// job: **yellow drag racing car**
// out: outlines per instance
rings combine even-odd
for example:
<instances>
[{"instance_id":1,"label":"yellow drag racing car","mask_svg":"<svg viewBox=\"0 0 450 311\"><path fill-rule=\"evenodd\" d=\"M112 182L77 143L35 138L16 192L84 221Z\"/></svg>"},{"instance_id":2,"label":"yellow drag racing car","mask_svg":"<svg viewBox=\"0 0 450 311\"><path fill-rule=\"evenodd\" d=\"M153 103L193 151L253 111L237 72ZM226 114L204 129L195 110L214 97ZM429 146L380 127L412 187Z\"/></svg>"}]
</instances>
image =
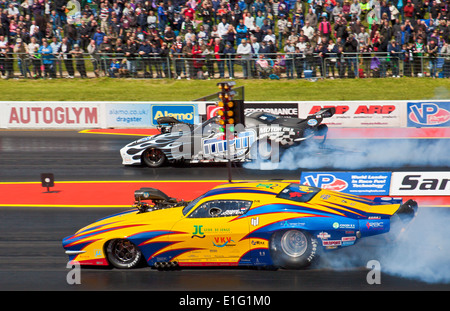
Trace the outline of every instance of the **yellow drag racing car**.
<instances>
[{"instance_id":1,"label":"yellow drag racing car","mask_svg":"<svg viewBox=\"0 0 450 311\"><path fill-rule=\"evenodd\" d=\"M111 265L117 268L134 268L144 262L149 266L161 269L188 266L252 266L297 269L307 267L316 259L319 248L331 249L350 246L365 237L389 232L397 217L399 223L411 221L417 211L417 202L410 200L402 204L402 199L384 198L369 199L294 183L263 181L259 182L231 183L218 186L190 202L178 201L153 188L143 188L135 192L135 208L100 220L63 239L63 245L71 263L83 265Z\"/></svg>"}]
</instances>

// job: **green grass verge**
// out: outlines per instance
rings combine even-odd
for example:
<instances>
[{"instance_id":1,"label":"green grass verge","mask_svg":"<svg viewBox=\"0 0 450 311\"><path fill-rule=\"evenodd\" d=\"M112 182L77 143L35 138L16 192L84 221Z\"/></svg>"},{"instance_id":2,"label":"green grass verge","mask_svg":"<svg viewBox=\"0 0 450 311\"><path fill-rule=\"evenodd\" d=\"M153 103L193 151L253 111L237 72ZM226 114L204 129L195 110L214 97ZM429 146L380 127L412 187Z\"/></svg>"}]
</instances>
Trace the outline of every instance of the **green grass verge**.
<instances>
[{"instance_id":1,"label":"green grass verge","mask_svg":"<svg viewBox=\"0 0 450 311\"><path fill-rule=\"evenodd\" d=\"M77 79L69 80L65 79L43 80L0 80L1 101L189 101L218 91L216 84L219 80L200 81L196 80L143 80L99 78L97 79ZM448 79L414 78L387 78L383 79L362 79L320 80L313 82L302 80L236 80L236 86L245 86L245 99L251 101L327 101L340 100L344 101L355 100L414 100L437 99L450 99L450 83Z\"/></svg>"}]
</instances>

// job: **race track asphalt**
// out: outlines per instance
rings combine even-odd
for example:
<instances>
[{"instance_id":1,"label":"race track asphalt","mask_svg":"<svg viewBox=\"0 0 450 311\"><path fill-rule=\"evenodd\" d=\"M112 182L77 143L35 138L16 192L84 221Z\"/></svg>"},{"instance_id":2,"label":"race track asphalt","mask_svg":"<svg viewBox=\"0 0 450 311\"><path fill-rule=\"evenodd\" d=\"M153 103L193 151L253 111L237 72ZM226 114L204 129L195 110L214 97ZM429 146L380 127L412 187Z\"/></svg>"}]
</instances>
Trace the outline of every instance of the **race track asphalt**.
<instances>
[{"instance_id":1,"label":"race track asphalt","mask_svg":"<svg viewBox=\"0 0 450 311\"><path fill-rule=\"evenodd\" d=\"M194 268L163 272L145 268L129 271L110 269L81 269L81 284L69 285L66 278L70 270L66 265L68 260L61 246L61 239L97 219L117 212L119 208L81 208L50 206L0 206L0 291L106 291L125 290L175 291L179 298L187 291L251 292L266 293L273 296L273 301L285 299L278 292L288 291L287 299L295 299L295 292L304 290L385 291L410 290L414 291L449 290L450 284L446 281L432 282L415 277L405 277L381 270L381 284L368 284L366 263L370 260L370 246L362 246L361 254L366 254L344 269L325 264L301 271L269 271L249 269L198 269ZM54 173L56 181L118 181L206 180L228 180L227 167L220 164L198 165L177 165L154 169L142 167L122 167L118 150L127 143L139 137L123 135L82 134L74 131L0 131L0 182L40 182L40 173ZM233 178L241 180L270 179L298 180L302 169L265 170L249 169L241 165L232 168ZM449 170L449 166L441 163L436 165L417 162L407 166L394 168L398 170L410 170L426 171ZM369 170L384 170L388 168L374 165ZM450 216L447 208L441 215Z\"/></svg>"}]
</instances>

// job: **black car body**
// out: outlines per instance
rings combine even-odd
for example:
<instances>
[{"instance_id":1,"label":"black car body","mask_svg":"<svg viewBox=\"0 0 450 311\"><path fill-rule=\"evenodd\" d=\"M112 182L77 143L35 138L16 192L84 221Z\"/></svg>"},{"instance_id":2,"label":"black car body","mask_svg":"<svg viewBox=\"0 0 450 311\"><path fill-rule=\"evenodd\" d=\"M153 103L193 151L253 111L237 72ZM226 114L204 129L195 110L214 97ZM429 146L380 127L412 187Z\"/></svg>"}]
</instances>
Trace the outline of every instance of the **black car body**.
<instances>
[{"instance_id":1,"label":"black car body","mask_svg":"<svg viewBox=\"0 0 450 311\"><path fill-rule=\"evenodd\" d=\"M198 125L194 125L183 123L172 117L163 117L158 119L158 127L161 133L134 141L124 147L120 151L124 165L144 164L150 167L158 167L167 162L184 161L192 163L207 162L222 162L230 160L240 162L248 161L258 157L258 152L262 149L268 151L265 157L272 156L276 147L285 148L298 144L317 136L322 137L325 142L328 129L326 125L322 123L324 119L334 115L334 108L325 108L305 119L282 117L263 112L255 112L245 118L245 126L235 126L232 136L224 133L216 122L216 118L212 118Z\"/></svg>"}]
</instances>

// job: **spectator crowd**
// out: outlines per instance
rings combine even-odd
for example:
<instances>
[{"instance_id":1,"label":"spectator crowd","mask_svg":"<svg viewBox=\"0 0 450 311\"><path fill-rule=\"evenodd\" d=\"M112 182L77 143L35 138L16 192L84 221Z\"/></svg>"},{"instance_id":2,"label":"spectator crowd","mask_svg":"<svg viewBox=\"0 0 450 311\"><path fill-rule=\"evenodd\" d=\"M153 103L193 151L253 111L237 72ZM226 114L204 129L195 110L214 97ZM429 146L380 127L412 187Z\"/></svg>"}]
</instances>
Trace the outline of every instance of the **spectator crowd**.
<instances>
[{"instance_id":1,"label":"spectator crowd","mask_svg":"<svg viewBox=\"0 0 450 311\"><path fill-rule=\"evenodd\" d=\"M148 78L235 78L237 70L244 78L259 77L278 77L284 72L287 78L300 78L318 75L322 77L386 77L388 69L391 76L422 76L426 71L430 77L450 77L450 0L203 0L84 0L80 3L74 0L0 0L0 70L3 77L12 77L16 67L22 76L55 78L58 72L64 70L66 78L73 78L77 71L80 77L87 77L86 60L91 64L94 75L123 76L137 76L138 69Z\"/></svg>"}]
</instances>

